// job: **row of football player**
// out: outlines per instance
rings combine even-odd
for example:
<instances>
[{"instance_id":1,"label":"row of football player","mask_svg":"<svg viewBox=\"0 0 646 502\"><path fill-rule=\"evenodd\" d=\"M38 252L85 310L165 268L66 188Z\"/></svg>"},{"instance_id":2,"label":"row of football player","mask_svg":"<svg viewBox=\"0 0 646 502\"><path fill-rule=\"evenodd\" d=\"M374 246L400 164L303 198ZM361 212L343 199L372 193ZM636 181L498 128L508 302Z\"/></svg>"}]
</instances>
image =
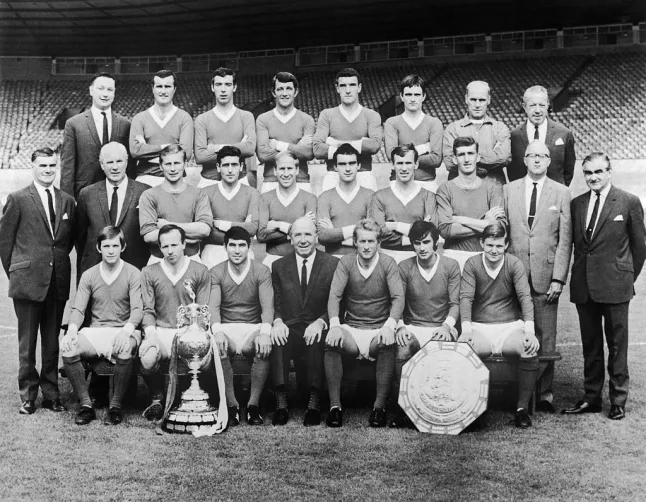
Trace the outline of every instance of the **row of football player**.
<instances>
[{"instance_id":1,"label":"row of football player","mask_svg":"<svg viewBox=\"0 0 646 502\"><path fill-rule=\"evenodd\" d=\"M541 86L530 87L523 95L523 104L528 120L512 132L505 124L490 117L487 111L491 98L489 84L476 80L467 86L465 100L467 110L464 117L448 125L445 131L440 120L422 112L426 83L417 75L407 75L400 84L400 96L405 108L402 114L388 119L382 128L380 114L360 105L359 97L362 87L360 73L350 68L340 71L335 79L335 87L341 101L339 106L322 111L317 121L293 106L299 91L298 79L290 73L280 72L274 76L271 87L276 107L254 119L252 113L236 108L233 99L237 86L235 71L219 67L210 82L215 96L215 107L200 115L193 121L190 115L173 104L173 98L178 88L177 75L164 69L153 76L152 88L154 103L150 108L136 115L131 123L111 109L116 89L114 78L108 74L96 74L89 88L93 103L89 110L72 118L66 123L61 158L61 189L76 198L82 188L102 179L98 156L100 147L111 141L121 142L130 152L129 176L152 186L161 183L163 178L158 159L161 149L168 144L180 144L190 160L194 151L196 162L202 166L200 187L219 180L216 162L218 151L226 145L240 148L244 161L240 174L250 186L257 186L256 158L265 165L263 191L272 190L277 182L274 172L276 157L283 152L291 152L299 162L298 182L309 188L308 162L315 158L326 161L328 174L323 183L323 190L333 187L337 179L333 163L334 153L342 143L350 143L359 153L359 184L376 191L375 179L371 174L372 156L380 150L383 140L388 158L398 145L413 144L420 158L414 177L431 191L435 191L436 169L444 162L451 179L457 176L457 165L452 153L453 142L457 137L470 136L479 143L478 175L499 184L507 182L504 167L510 181L522 178L527 173L523 160L526 146L532 139L541 141L549 148L552 160L548 173L549 177L567 185L572 179L575 161L574 138L568 129L548 118L549 100L547 90Z\"/></svg>"}]
</instances>

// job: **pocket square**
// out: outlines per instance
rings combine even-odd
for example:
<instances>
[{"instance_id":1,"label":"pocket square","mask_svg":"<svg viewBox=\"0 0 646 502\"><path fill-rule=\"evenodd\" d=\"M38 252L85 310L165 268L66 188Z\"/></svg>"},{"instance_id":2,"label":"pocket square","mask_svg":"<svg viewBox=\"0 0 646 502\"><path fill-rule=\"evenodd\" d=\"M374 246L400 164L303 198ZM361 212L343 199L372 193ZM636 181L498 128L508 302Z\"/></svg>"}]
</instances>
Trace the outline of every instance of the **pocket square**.
<instances>
[{"instance_id":1,"label":"pocket square","mask_svg":"<svg viewBox=\"0 0 646 502\"><path fill-rule=\"evenodd\" d=\"M137 204L136 209L139 209L140 206L138 205Z\"/></svg>"},{"instance_id":2,"label":"pocket square","mask_svg":"<svg viewBox=\"0 0 646 502\"><path fill-rule=\"evenodd\" d=\"M62 219L65 220L69 219L68 214L66 213L64 214Z\"/></svg>"},{"instance_id":3,"label":"pocket square","mask_svg":"<svg viewBox=\"0 0 646 502\"><path fill-rule=\"evenodd\" d=\"M555 206L551 206L549 209L549 210L553 210L557 211L559 209Z\"/></svg>"},{"instance_id":4,"label":"pocket square","mask_svg":"<svg viewBox=\"0 0 646 502\"><path fill-rule=\"evenodd\" d=\"M613 221L624 221L623 215L620 214L615 217Z\"/></svg>"},{"instance_id":5,"label":"pocket square","mask_svg":"<svg viewBox=\"0 0 646 502\"><path fill-rule=\"evenodd\" d=\"M556 146L564 145L564 143L562 139L560 138L558 138L555 143L555 147Z\"/></svg>"}]
</instances>

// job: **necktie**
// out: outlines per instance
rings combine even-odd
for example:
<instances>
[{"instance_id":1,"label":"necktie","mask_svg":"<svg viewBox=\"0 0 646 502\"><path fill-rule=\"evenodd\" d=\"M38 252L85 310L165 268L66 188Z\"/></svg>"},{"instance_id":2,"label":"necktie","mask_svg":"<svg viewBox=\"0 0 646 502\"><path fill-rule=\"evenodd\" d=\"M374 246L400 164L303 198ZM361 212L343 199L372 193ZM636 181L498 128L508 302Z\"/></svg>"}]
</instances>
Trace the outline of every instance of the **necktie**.
<instances>
[{"instance_id":1,"label":"necktie","mask_svg":"<svg viewBox=\"0 0 646 502\"><path fill-rule=\"evenodd\" d=\"M102 140L102 145L108 144L109 140L108 123L106 114L105 112L101 112L101 113L103 117Z\"/></svg>"},{"instance_id":2,"label":"necktie","mask_svg":"<svg viewBox=\"0 0 646 502\"><path fill-rule=\"evenodd\" d=\"M110 212L109 210L111 225L116 226L118 214L118 194L117 196L118 187L114 186L111 198Z\"/></svg>"},{"instance_id":3,"label":"necktie","mask_svg":"<svg viewBox=\"0 0 646 502\"><path fill-rule=\"evenodd\" d=\"M307 259L304 259L302 264L301 273L301 295L303 299L305 298L307 287L307 266L306 268Z\"/></svg>"},{"instance_id":4,"label":"necktie","mask_svg":"<svg viewBox=\"0 0 646 502\"><path fill-rule=\"evenodd\" d=\"M533 184L533 188L531 196L529 212L528 219L528 225L531 230L536 213L537 193L537 184L535 181Z\"/></svg>"},{"instance_id":5,"label":"necktie","mask_svg":"<svg viewBox=\"0 0 646 502\"><path fill-rule=\"evenodd\" d=\"M539 135L539 130L538 126L535 126L534 139L535 140L539 140L540 136Z\"/></svg>"},{"instance_id":6,"label":"necktie","mask_svg":"<svg viewBox=\"0 0 646 502\"><path fill-rule=\"evenodd\" d=\"M54 234L55 228L55 214L54 210L53 199L50 189L46 189L48 201L49 220L50 220L52 234Z\"/></svg>"},{"instance_id":7,"label":"necktie","mask_svg":"<svg viewBox=\"0 0 646 502\"><path fill-rule=\"evenodd\" d=\"M600 194L595 192L596 198L595 203L593 209L592 215L587 227L586 232L586 237L589 242L593 234L593 231L595 226L599 208L600 200Z\"/></svg>"}]
</instances>

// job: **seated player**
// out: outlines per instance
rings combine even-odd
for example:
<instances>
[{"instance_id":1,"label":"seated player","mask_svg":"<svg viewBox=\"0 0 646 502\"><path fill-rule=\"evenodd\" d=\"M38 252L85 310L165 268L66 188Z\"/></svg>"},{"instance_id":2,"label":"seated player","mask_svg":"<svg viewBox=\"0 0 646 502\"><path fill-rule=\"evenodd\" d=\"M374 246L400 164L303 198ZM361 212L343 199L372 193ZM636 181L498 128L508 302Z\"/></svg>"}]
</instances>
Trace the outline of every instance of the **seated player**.
<instances>
[{"instance_id":1,"label":"seated player","mask_svg":"<svg viewBox=\"0 0 646 502\"><path fill-rule=\"evenodd\" d=\"M165 179L163 183L142 193L139 203L139 214L140 232L145 242L149 244L152 254L149 264L161 261L163 255L158 245L158 237L160 229L169 224L182 228L186 239L186 256L199 261L199 253L200 241L209 236L213 219L207 195L200 189L190 185L185 181L186 152L178 145L174 144L164 147L161 151L159 156L161 168Z\"/></svg>"},{"instance_id":2,"label":"seated player","mask_svg":"<svg viewBox=\"0 0 646 502\"><path fill-rule=\"evenodd\" d=\"M481 253L482 249L479 241L484 228L500 220L505 220L503 193L500 184L486 182L477 175L477 165L479 161L478 145L472 137L457 137L453 144L453 152L458 171L457 177L446 182L438 188L436 198L440 234L445 240L444 247L444 255L457 260L462 270L467 259Z\"/></svg>"},{"instance_id":3,"label":"seated player","mask_svg":"<svg viewBox=\"0 0 646 502\"><path fill-rule=\"evenodd\" d=\"M177 331L177 308L194 302L200 305L209 304L210 286L210 277L208 269L202 264L185 256L186 240L186 232L180 227L172 224L163 226L158 232L159 247L164 257L162 261L146 266L141 273L141 285L144 313L142 322L144 334L144 338L139 349L141 372L148 387L152 403L143 411L143 416L149 420L160 420L163 415L163 391L164 377L160 370L161 363L170 360L173 338ZM210 362L206 361L204 367Z\"/></svg>"},{"instance_id":4,"label":"seated player","mask_svg":"<svg viewBox=\"0 0 646 502\"><path fill-rule=\"evenodd\" d=\"M293 252L293 246L290 242L288 237L290 225L299 217L306 216L315 221L317 198L312 194L300 189L296 181L299 169L297 159L289 152L283 152L277 156L275 172L278 182L278 188L260 195L258 243L266 243L267 255L262 263L271 268L271 264L281 257Z\"/></svg>"},{"instance_id":5,"label":"seated player","mask_svg":"<svg viewBox=\"0 0 646 502\"><path fill-rule=\"evenodd\" d=\"M317 204L317 224L319 232L319 240L325 247L326 253L332 254L339 258L345 254L355 254L352 237L356 222L367 217L371 200L374 192L358 184L357 177L360 155L358 151L349 144L345 142L334 152L333 159L334 167L339 177L338 185L324 192L319 196Z\"/></svg>"},{"instance_id":6,"label":"seated player","mask_svg":"<svg viewBox=\"0 0 646 502\"><path fill-rule=\"evenodd\" d=\"M251 366L251 384L250 395L247 407L247 424L252 425L262 425L264 420L260 412L259 402L270 368L269 356L272 349L270 334L274 313L272 284L270 271L267 267L249 258L251 236L244 228L233 227L224 234L225 248L230 259L215 266L211 271L211 293L210 298L211 328L222 359L227 403L229 414L229 426L239 425L239 405L234 392L233 372L230 357L241 354L254 360Z\"/></svg>"},{"instance_id":7,"label":"seated player","mask_svg":"<svg viewBox=\"0 0 646 502\"><path fill-rule=\"evenodd\" d=\"M227 231L234 226L243 228L252 236L256 235L258 228L258 214L259 194L257 190L240 182L239 174L244 162L242 154L238 148L230 146L224 146L219 151L216 158L216 165L222 179L220 183L208 186L202 189L208 198L213 216L213 223L210 234L203 242L203 247L201 255L202 262L210 269L214 266L227 260L228 255L224 246L224 236ZM249 250L249 257L253 259L253 251Z\"/></svg>"},{"instance_id":8,"label":"seated player","mask_svg":"<svg viewBox=\"0 0 646 502\"><path fill-rule=\"evenodd\" d=\"M462 325L462 332L459 341L469 343L479 356L500 355L520 358L518 367L519 373L517 411L515 421L517 427L527 428L533 425L528 413L528 405L535 385L539 367L538 351L539 343L535 335L533 305L528 281L521 260L505 252L508 246L508 236L504 224L498 222L485 228L480 239L484 253L470 258L465 262L460 290L460 313Z\"/></svg>"},{"instance_id":9,"label":"seated player","mask_svg":"<svg viewBox=\"0 0 646 502\"><path fill-rule=\"evenodd\" d=\"M399 268L405 299L403 317L396 332L397 346L395 360L395 370L392 395L394 400L398 401L402 369L405 363L412 357L430 340L456 340L458 334L455 326L459 316L459 298L461 275L458 263L453 259L440 255L436 252L438 244L439 232L436 226L430 222L419 220L412 224L409 234L416 256L400 263ZM412 424L403 410L399 406L397 414L390 424L391 427L411 427Z\"/></svg>"},{"instance_id":10,"label":"seated player","mask_svg":"<svg viewBox=\"0 0 646 502\"><path fill-rule=\"evenodd\" d=\"M114 389L105 423L115 425L123 421L122 401L132 373L132 359L141 340L141 334L137 329L143 316L139 269L121 259L121 254L126 246L123 231L108 225L97 236L96 246L101 256L101 262L87 270L81 277L70 316L68 329L61 343L63 361L67 375L81 405L75 421L79 425L86 425L97 417L89 394L89 387L81 361L102 357L114 364ZM86 309L91 305L90 325L79 330L85 319Z\"/></svg>"},{"instance_id":11,"label":"seated player","mask_svg":"<svg viewBox=\"0 0 646 502\"><path fill-rule=\"evenodd\" d=\"M411 225L414 221L423 219L437 223L435 194L423 188L414 179L414 173L418 163L418 154L414 144L394 147L391 158L397 179L388 187L378 191L374 195L371 202L370 217L384 227L381 245L382 252L394 258L398 263L405 259L416 256L408 235Z\"/></svg>"},{"instance_id":12,"label":"seated player","mask_svg":"<svg viewBox=\"0 0 646 502\"><path fill-rule=\"evenodd\" d=\"M386 404L394 370L394 331L403 311L404 305L403 290L396 261L378 250L381 239L381 226L373 220L365 219L358 222L355 228L353 238L358 253L342 257L334 274L328 304L328 312L330 320L330 329L326 339L324 365L330 400L330 412L326 421L327 427L342 427L342 415L340 391L343 374L342 355L359 359L376 360L376 399L368 423L373 427L383 427L386 423ZM342 300L345 308L345 316L342 324L339 318Z\"/></svg>"}]
</instances>

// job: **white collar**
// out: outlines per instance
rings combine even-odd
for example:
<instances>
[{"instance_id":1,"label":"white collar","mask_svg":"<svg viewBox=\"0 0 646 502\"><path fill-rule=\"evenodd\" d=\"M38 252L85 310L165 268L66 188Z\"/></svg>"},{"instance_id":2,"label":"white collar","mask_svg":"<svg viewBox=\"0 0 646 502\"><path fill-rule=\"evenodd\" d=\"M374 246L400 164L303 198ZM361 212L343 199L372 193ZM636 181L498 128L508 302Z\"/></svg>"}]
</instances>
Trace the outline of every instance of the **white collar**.
<instances>
[{"instance_id":1,"label":"white collar","mask_svg":"<svg viewBox=\"0 0 646 502\"><path fill-rule=\"evenodd\" d=\"M487 274L490 277L495 280L499 274L504 264L505 259L504 255L500 263L500 264L496 269L492 269L488 266L486 260L485 255L486 254L482 253L482 258L484 267Z\"/></svg>"},{"instance_id":2,"label":"white collar","mask_svg":"<svg viewBox=\"0 0 646 502\"><path fill-rule=\"evenodd\" d=\"M358 253L356 259L359 272L363 277L364 279L368 279L369 278L376 267L379 260L379 252L377 252L373 261L368 269L363 269L360 263Z\"/></svg>"},{"instance_id":3,"label":"white collar","mask_svg":"<svg viewBox=\"0 0 646 502\"><path fill-rule=\"evenodd\" d=\"M251 259L247 257L247 262L241 274L237 274L229 261L227 261L228 271L230 276L235 283L239 285L244 281L250 269L251 263Z\"/></svg>"},{"instance_id":4,"label":"white collar","mask_svg":"<svg viewBox=\"0 0 646 502\"><path fill-rule=\"evenodd\" d=\"M609 184L603 189L599 192L600 197L600 201L605 201L609 192L611 187L611 183L607 183ZM591 189L591 195L590 200L593 204L595 192Z\"/></svg>"},{"instance_id":5,"label":"white collar","mask_svg":"<svg viewBox=\"0 0 646 502\"><path fill-rule=\"evenodd\" d=\"M412 183L414 184L415 190L409 195L402 193L399 189L397 185L397 180L392 181L390 186L393 193L398 200L405 206L408 204L418 195L422 188L420 184L413 180Z\"/></svg>"},{"instance_id":6,"label":"white collar","mask_svg":"<svg viewBox=\"0 0 646 502\"><path fill-rule=\"evenodd\" d=\"M106 190L108 194L108 197L110 197L112 193L115 186L118 188L118 192L120 193L124 193L127 188L128 184L128 178L126 175L119 185L116 185L112 184L106 177Z\"/></svg>"},{"instance_id":7,"label":"white collar","mask_svg":"<svg viewBox=\"0 0 646 502\"><path fill-rule=\"evenodd\" d=\"M286 198L284 198L281 194L280 187L276 187L276 193L278 200L284 207L288 207L294 200L297 196L300 190L300 189L296 183L296 188L293 193Z\"/></svg>"},{"instance_id":8,"label":"white collar","mask_svg":"<svg viewBox=\"0 0 646 502\"><path fill-rule=\"evenodd\" d=\"M103 262L100 262L99 267L100 274L105 283L109 286L117 279L123 269L124 265L124 261L120 259L119 264L113 272L109 272L106 268Z\"/></svg>"},{"instance_id":9,"label":"white collar","mask_svg":"<svg viewBox=\"0 0 646 502\"><path fill-rule=\"evenodd\" d=\"M217 106L213 108L213 110L214 114L223 122L228 122L235 113L237 109L234 105L229 112L225 114L224 114L219 110Z\"/></svg>"},{"instance_id":10,"label":"white collar","mask_svg":"<svg viewBox=\"0 0 646 502\"><path fill-rule=\"evenodd\" d=\"M219 191L226 200L230 201L238 194L241 189L241 183L238 181L234 189L229 193L224 190L222 186L224 183L222 182L218 183L217 186Z\"/></svg>"},{"instance_id":11,"label":"white collar","mask_svg":"<svg viewBox=\"0 0 646 502\"><path fill-rule=\"evenodd\" d=\"M54 185L48 186L50 187L45 187L39 183L35 181L34 180L34 185L38 192L41 198L42 199L46 200L47 198L46 190L50 190L52 195L53 202L55 203L55 200Z\"/></svg>"},{"instance_id":12,"label":"white collar","mask_svg":"<svg viewBox=\"0 0 646 502\"><path fill-rule=\"evenodd\" d=\"M434 264L428 272L420 265L418 257L416 260L417 266L420 273L422 277L427 283L431 281L437 271L440 259L440 255L436 252L435 254L437 258Z\"/></svg>"},{"instance_id":13,"label":"white collar","mask_svg":"<svg viewBox=\"0 0 646 502\"><path fill-rule=\"evenodd\" d=\"M425 117L425 113L422 112L417 115L418 116L413 119L405 112L402 114L402 118L405 122L413 131L417 129L417 128L423 121Z\"/></svg>"},{"instance_id":14,"label":"white collar","mask_svg":"<svg viewBox=\"0 0 646 502\"><path fill-rule=\"evenodd\" d=\"M543 187L545 183L547 176L543 176L540 180L536 181L532 179L529 175L526 175L526 187L529 191L533 189L533 183L537 183L537 189L538 191L542 190Z\"/></svg>"},{"instance_id":15,"label":"white collar","mask_svg":"<svg viewBox=\"0 0 646 502\"><path fill-rule=\"evenodd\" d=\"M176 113L178 109L175 105L172 105L171 111L163 119L159 117L155 111L154 105L148 109L149 113L158 126L163 129L168 123Z\"/></svg>"},{"instance_id":16,"label":"white collar","mask_svg":"<svg viewBox=\"0 0 646 502\"><path fill-rule=\"evenodd\" d=\"M306 258L307 260L306 267L308 268L308 272L310 271L316 256L316 248L313 253L308 257ZM299 270L299 275L300 273L300 268L302 267L303 261L306 259L295 253L295 255L297 263L297 267Z\"/></svg>"},{"instance_id":17,"label":"white collar","mask_svg":"<svg viewBox=\"0 0 646 502\"><path fill-rule=\"evenodd\" d=\"M296 114L298 110L294 107L291 112L286 115L279 114L275 107L273 110L273 113L278 120L282 123L285 124L291 120Z\"/></svg>"},{"instance_id":18,"label":"white collar","mask_svg":"<svg viewBox=\"0 0 646 502\"><path fill-rule=\"evenodd\" d=\"M361 112L363 108L364 107L360 104L359 103L356 109L352 114L348 114L345 109L343 105L339 105L339 110L341 114L348 122L352 123L358 116Z\"/></svg>"},{"instance_id":19,"label":"white collar","mask_svg":"<svg viewBox=\"0 0 646 502\"><path fill-rule=\"evenodd\" d=\"M183 262L177 274L173 274L172 270L165 260L161 260L160 264L163 272L173 285L174 287L185 274L190 265L191 261L187 256L183 256L184 264Z\"/></svg>"},{"instance_id":20,"label":"white collar","mask_svg":"<svg viewBox=\"0 0 646 502\"><path fill-rule=\"evenodd\" d=\"M355 188L350 192L351 193L346 195L339 187L339 184L336 185L335 188L336 191L339 196L346 204L350 204L354 199L357 195L360 190L361 186L357 181Z\"/></svg>"},{"instance_id":21,"label":"white collar","mask_svg":"<svg viewBox=\"0 0 646 502\"><path fill-rule=\"evenodd\" d=\"M528 119L526 123L527 132L529 141L533 141L535 129L536 126L532 123ZM539 138L544 138L546 134L547 130L548 121L547 116L542 124L538 126L539 134Z\"/></svg>"},{"instance_id":22,"label":"white collar","mask_svg":"<svg viewBox=\"0 0 646 502\"><path fill-rule=\"evenodd\" d=\"M103 110L98 109L96 106L92 105L90 110L95 120L102 120L102 113L106 113L106 117L110 120L111 120L111 107L107 109Z\"/></svg>"}]
</instances>

